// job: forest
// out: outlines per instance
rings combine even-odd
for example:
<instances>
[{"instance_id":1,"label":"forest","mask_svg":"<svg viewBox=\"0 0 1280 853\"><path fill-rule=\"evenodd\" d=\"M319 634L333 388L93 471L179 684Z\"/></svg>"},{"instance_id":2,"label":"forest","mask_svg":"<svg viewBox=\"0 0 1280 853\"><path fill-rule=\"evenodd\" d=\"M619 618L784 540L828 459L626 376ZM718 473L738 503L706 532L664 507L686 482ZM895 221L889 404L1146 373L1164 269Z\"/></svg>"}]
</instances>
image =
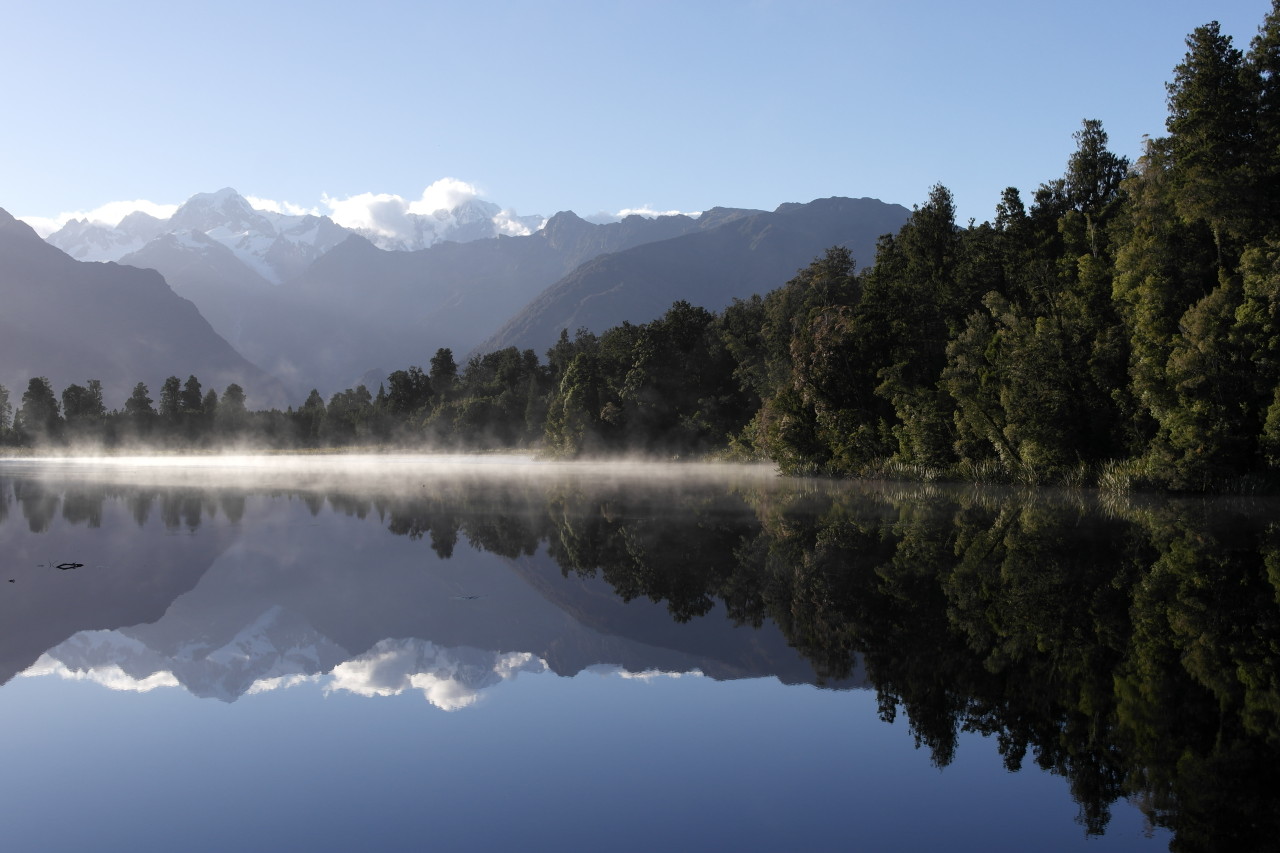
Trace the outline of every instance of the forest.
<instances>
[{"instance_id":1,"label":"forest","mask_svg":"<svg viewBox=\"0 0 1280 853\"><path fill-rule=\"evenodd\" d=\"M785 473L1205 491L1272 491L1280 480L1280 2L1276 0L1245 52L1211 22L1187 36L1185 56L1167 84L1166 136L1147 139L1137 163L1112 153L1101 121L1083 120L1063 173L1028 194L1007 187L990 222L957 224L951 191L936 185L898 233L881 237L873 263L862 269L847 250L835 246L779 288L714 312L680 301L654 322L562 335L545 356L512 348L472 357L459 367L449 349L438 349L427 365L395 370L375 393L362 385L323 398L317 391L288 411L247 411L244 388L205 391L196 377L169 377L155 400L140 382L122 410L106 411L98 382L68 386L58 397L45 378L33 378L19 400L0 392L0 439L11 445L198 448L234 443L273 449L392 446L482 450L518 447L568 457L622 453L674 457L714 455L772 461Z\"/></svg>"}]
</instances>

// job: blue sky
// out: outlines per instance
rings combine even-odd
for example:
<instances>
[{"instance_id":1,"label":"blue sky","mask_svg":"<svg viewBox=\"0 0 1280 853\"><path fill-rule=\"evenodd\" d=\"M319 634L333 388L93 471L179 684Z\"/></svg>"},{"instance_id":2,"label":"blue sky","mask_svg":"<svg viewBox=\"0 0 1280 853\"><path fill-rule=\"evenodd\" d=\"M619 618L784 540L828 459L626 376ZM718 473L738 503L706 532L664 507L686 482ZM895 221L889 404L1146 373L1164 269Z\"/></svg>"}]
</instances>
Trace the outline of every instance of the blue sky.
<instances>
[{"instance_id":1,"label":"blue sky","mask_svg":"<svg viewBox=\"0 0 1280 853\"><path fill-rule=\"evenodd\" d=\"M227 185L254 197L322 209L323 201L381 192L415 199L440 178L455 178L520 215L636 209L695 211L715 205L760 208L832 195L869 196L911 206L941 182L956 195L961 221L989 219L1005 185L1029 191L1062 172L1082 118L1101 118L1116 152L1136 157L1144 134L1164 134L1165 84L1184 52L1187 32L1215 18L1244 50L1270 7L1266 0L1079 0L1069 3L860 2L649 0L642 2L239 2L209 4L64 2L48 4L1 0L0 57L8 80L0 145L0 206L19 216L47 217L137 198L168 205Z\"/></svg>"}]
</instances>

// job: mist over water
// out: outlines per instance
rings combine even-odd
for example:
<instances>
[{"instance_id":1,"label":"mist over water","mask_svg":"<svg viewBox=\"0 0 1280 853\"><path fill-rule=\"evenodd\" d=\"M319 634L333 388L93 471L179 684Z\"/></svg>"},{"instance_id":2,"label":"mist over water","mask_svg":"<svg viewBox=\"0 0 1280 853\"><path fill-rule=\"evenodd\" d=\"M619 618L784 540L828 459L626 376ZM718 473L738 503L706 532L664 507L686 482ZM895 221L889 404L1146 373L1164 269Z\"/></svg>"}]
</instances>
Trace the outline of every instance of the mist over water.
<instances>
[{"instance_id":1,"label":"mist over water","mask_svg":"<svg viewBox=\"0 0 1280 853\"><path fill-rule=\"evenodd\" d=\"M697 481L726 482L762 482L778 479L775 465L763 464L662 461L624 457L590 461L542 459L532 454L493 454L337 453L287 454L225 453L204 455L96 455L80 454L0 460L0 476L5 473L111 481L204 483L211 487L243 486L250 488L273 482L291 482L297 485L320 486L333 483L365 483L372 487L402 488L416 479L425 482L447 479L538 480L569 478L586 482L641 481L670 484Z\"/></svg>"}]
</instances>

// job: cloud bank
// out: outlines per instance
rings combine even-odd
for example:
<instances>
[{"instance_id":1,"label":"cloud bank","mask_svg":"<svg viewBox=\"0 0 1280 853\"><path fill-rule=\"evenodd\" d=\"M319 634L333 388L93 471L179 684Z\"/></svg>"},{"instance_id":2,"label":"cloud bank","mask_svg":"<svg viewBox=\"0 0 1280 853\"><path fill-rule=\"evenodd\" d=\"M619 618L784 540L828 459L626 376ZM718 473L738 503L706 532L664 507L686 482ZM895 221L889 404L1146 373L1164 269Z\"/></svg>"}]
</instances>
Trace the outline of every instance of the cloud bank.
<instances>
[{"instance_id":1,"label":"cloud bank","mask_svg":"<svg viewBox=\"0 0 1280 853\"><path fill-rule=\"evenodd\" d=\"M136 211L140 211L160 219L168 219L177 209L179 204L161 204L142 199L109 202L91 210L63 212L54 217L21 216L17 217L28 224L42 237L46 237L60 229L70 220L86 220L90 222L114 227L127 215Z\"/></svg>"},{"instance_id":2,"label":"cloud bank","mask_svg":"<svg viewBox=\"0 0 1280 853\"><path fill-rule=\"evenodd\" d=\"M637 208L624 208L614 213L603 210L585 217L586 221L596 224L606 224L620 221L629 216L636 215L648 218L683 215L697 218L703 211L658 210L647 204Z\"/></svg>"},{"instance_id":3,"label":"cloud bank","mask_svg":"<svg viewBox=\"0 0 1280 853\"><path fill-rule=\"evenodd\" d=\"M451 177L446 177L429 184L416 199L390 193L366 192L339 198L323 193L319 204L305 204L253 195L244 197L256 210L288 216L326 215L336 223L364 234L385 247L417 248L448 236L449 232L464 222L449 212L472 206L471 216L481 214L492 222L497 232L507 236L527 235L540 228L544 220L539 216L524 216L482 199L482 192L476 185ZM53 217L18 216L45 238L73 219L114 227L129 213L140 211L162 220L170 217L181 205L158 203L143 199L109 202L93 209L62 212ZM612 211L603 210L583 218L597 224L616 222L633 215L649 218L680 215L699 216L702 211L660 210L649 204Z\"/></svg>"},{"instance_id":4,"label":"cloud bank","mask_svg":"<svg viewBox=\"0 0 1280 853\"><path fill-rule=\"evenodd\" d=\"M545 672L546 663L531 653L499 653L460 648L448 649L422 640L383 640L363 655L338 665L332 671L326 692L343 691L366 697L399 695L409 690L420 690L430 704L447 711L458 710L475 704L484 689L515 678L519 672Z\"/></svg>"}]
</instances>

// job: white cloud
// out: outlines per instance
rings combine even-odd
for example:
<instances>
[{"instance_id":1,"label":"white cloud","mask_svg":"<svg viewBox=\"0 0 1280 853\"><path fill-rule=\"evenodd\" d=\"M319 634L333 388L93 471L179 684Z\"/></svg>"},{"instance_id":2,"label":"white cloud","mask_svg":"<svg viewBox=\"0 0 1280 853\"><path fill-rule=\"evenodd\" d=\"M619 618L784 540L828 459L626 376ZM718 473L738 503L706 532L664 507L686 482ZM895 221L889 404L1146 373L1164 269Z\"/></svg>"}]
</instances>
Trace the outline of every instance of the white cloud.
<instances>
[{"instance_id":1,"label":"white cloud","mask_svg":"<svg viewBox=\"0 0 1280 853\"><path fill-rule=\"evenodd\" d=\"M480 193L475 186L453 178L443 178L433 183L424 190L420 199L409 204L408 212L423 215L429 215L441 210L451 210L463 203L477 198Z\"/></svg>"},{"instance_id":2,"label":"white cloud","mask_svg":"<svg viewBox=\"0 0 1280 853\"><path fill-rule=\"evenodd\" d=\"M475 704L479 698L479 691L464 684L453 678L441 677L433 673L417 673L410 677L410 686L421 691L429 703L445 711L455 711Z\"/></svg>"},{"instance_id":3,"label":"white cloud","mask_svg":"<svg viewBox=\"0 0 1280 853\"><path fill-rule=\"evenodd\" d=\"M21 674L26 677L33 677L55 675L64 680L85 681L99 684L113 690L132 692L147 692L162 687L176 687L180 684L172 672L165 671L153 673L143 678L137 678L128 674L118 665L111 665L84 670L70 668L65 664L46 654L41 656L32 666Z\"/></svg>"},{"instance_id":4,"label":"white cloud","mask_svg":"<svg viewBox=\"0 0 1280 853\"><path fill-rule=\"evenodd\" d=\"M625 208L618 211L616 213L602 210L590 215L582 217L587 221L597 224L606 224L620 221L628 216L637 215L648 218L683 215L697 218L703 211L657 210L647 204L637 208Z\"/></svg>"},{"instance_id":5,"label":"white cloud","mask_svg":"<svg viewBox=\"0 0 1280 853\"><path fill-rule=\"evenodd\" d=\"M494 224L500 234L508 236L526 236L542 228L545 223L545 218L537 217L538 222L530 223L528 217L522 219L514 210L502 209L494 218Z\"/></svg>"},{"instance_id":6,"label":"white cloud","mask_svg":"<svg viewBox=\"0 0 1280 853\"><path fill-rule=\"evenodd\" d=\"M338 200L325 194L321 200L329 209L329 216L336 223L348 228L375 233L380 236L390 238L405 237L413 232L407 217L409 203L400 195L366 193Z\"/></svg>"},{"instance_id":7,"label":"white cloud","mask_svg":"<svg viewBox=\"0 0 1280 853\"><path fill-rule=\"evenodd\" d=\"M310 675L294 674L289 675L264 678L254 681L247 690L246 695L252 695L268 692L279 689L287 689L302 684L316 683L323 677L319 675Z\"/></svg>"},{"instance_id":8,"label":"white cloud","mask_svg":"<svg viewBox=\"0 0 1280 853\"><path fill-rule=\"evenodd\" d=\"M701 211L691 212L684 212L677 210L658 211L647 205L637 208L626 208L618 212L618 218L624 218L631 215L637 215L648 218L654 218L668 216L688 215L694 217L700 215Z\"/></svg>"},{"instance_id":9,"label":"white cloud","mask_svg":"<svg viewBox=\"0 0 1280 853\"><path fill-rule=\"evenodd\" d=\"M91 222L112 226L116 225L131 212L140 211L160 219L168 219L180 206L176 204L161 204L141 199L129 201L120 201L110 202L89 211L62 212L55 217L17 216L44 237L58 230L73 219L85 219Z\"/></svg>"},{"instance_id":10,"label":"white cloud","mask_svg":"<svg viewBox=\"0 0 1280 853\"><path fill-rule=\"evenodd\" d=\"M375 242L386 247L397 245L422 248L438 239L446 239L456 224L447 213L464 204L479 199L482 191L472 184L447 176L425 187L419 198L411 200L396 194L368 192L339 199L325 194L321 199L331 219L338 224L375 237ZM521 217L514 211L507 209L499 212L492 218L498 233L510 236L528 235L541 226L541 217Z\"/></svg>"},{"instance_id":11,"label":"white cloud","mask_svg":"<svg viewBox=\"0 0 1280 853\"><path fill-rule=\"evenodd\" d=\"M703 677L703 673L697 669L685 672L675 671L665 671L654 669L633 672L617 665L597 664L587 667L586 671L605 677L617 677L630 680L636 680L648 682L661 678L678 679L685 677Z\"/></svg>"},{"instance_id":12,"label":"white cloud","mask_svg":"<svg viewBox=\"0 0 1280 853\"><path fill-rule=\"evenodd\" d=\"M283 202L252 196L245 196L245 198L254 209L293 216L312 215L321 215L320 209L316 207L310 208L287 201Z\"/></svg>"},{"instance_id":13,"label":"white cloud","mask_svg":"<svg viewBox=\"0 0 1280 853\"><path fill-rule=\"evenodd\" d=\"M451 210L461 204L479 197L479 191L475 186L453 178L443 178L426 187L419 198L411 201L400 195L368 192L342 199L333 198L326 194L321 198L334 222L345 227L373 233L388 239L410 240L416 236L416 230L410 216L430 216L438 211Z\"/></svg>"},{"instance_id":14,"label":"white cloud","mask_svg":"<svg viewBox=\"0 0 1280 853\"><path fill-rule=\"evenodd\" d=\"M326 692L340 690L367 697L399 695L409 690L420 690L430 704L447 711L458 710L475 704L485 688L513 679L520 672L544 672L546 663L531 653L510 653L492 656L488 665L464 664L454 656L456 651L436 646L428 641L384 640L377 644L366 654L338 665L332 671ZM479 653L482 657L493 653Z\"/></svg>"},{"instance_id":15,"label":"white cloud","mask_svg":"<svg viewBox=\"0 0 1280 853\"><path fill-rule=\"evenodd\" d=\"M478 197L479 192L474 186L452 178L443 178L426 187L418 200L410 201L399 195L367 192L339 200L324 194L322 201L329 209L331 219L345 227L370 231L389 238L404 238L412 235L413 229L407 214L428 216L440 210L447 210Z\"/></svg>"}]
</instances>

